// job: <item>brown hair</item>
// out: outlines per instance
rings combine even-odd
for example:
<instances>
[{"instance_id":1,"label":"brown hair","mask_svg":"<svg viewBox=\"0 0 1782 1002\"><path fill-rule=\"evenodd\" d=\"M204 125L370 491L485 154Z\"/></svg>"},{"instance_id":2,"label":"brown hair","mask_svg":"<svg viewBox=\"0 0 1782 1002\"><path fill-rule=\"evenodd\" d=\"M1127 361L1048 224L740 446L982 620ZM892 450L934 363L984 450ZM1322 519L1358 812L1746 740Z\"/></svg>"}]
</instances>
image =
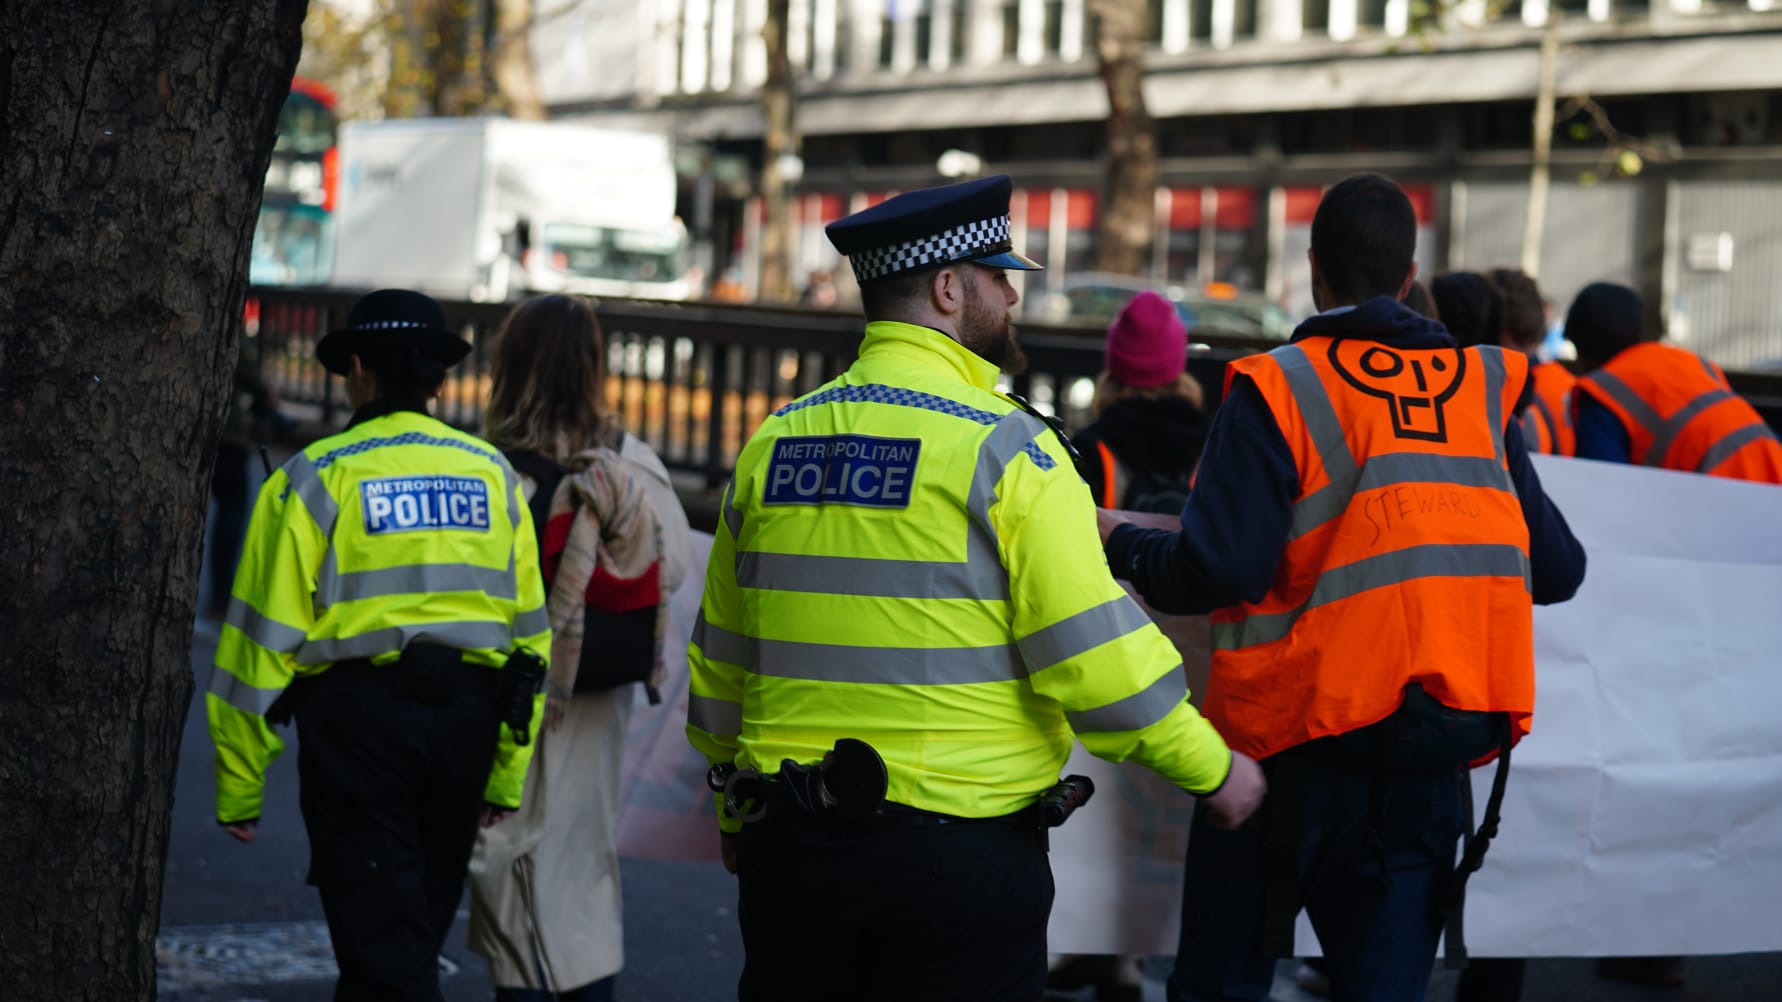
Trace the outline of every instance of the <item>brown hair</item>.
<instances>
[{"instance_id":1,"label":"brown hair","mask_svg":"<svg viewBox=\"0 0 1782 1002\"><path fill-rule=\"evenodd\" d=\"M491 443L505 450L530 450L556 462L564 462L576 453L597 443L605 415L603 364L604 344L596 315L586 299L565 295L545 295L522 301L511 310L499 330L491 371L491 397L484 414L484 434Z\"/></svg>"},{"instance_id":2,"label":"brown hair","mask_svg":"<svg viewBox=\"0 0 1782 1002\"><path fill-rule=\"evenodd\" d=\"M1091 413L1098 417L1110 406L1120 401L1138 399L1159 399L1180 398L1186 400L1197 409L1204 409L1204 391L1197 379L1184 369L1174 381L1155 386L1138 387L1120 381L1104 370L1096 379Z\"/></svg>"}]
</instances>

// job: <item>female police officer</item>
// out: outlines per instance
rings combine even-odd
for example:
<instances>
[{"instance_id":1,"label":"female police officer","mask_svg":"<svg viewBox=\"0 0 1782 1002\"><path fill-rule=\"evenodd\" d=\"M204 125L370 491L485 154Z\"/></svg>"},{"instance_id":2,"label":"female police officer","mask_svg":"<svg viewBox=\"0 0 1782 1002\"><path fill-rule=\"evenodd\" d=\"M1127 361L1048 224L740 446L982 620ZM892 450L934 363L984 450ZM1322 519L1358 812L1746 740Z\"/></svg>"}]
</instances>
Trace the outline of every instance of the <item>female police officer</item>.
<instances>
[{"instance_id":1,"label":"female police officer","mask_svg":"<svg viewBox=\"0 0 1782 1002\"><path fill-rule=\"evenodd\" d=\"M336 999L439 999L436 956L453 920L479 816L489 825L518 806L539 706L535 685L515 687L525 655L510 663L514 651L548 656L549 636L529 511L514 473L496 449L429 416L428 402L470 347L448 329L440 306L419 293L385 289L358 300L345 327L324 337L316 352L324 367L344 377L355 412L345 431L312 444L268 478L253 512L207 696L208 718L217 750L218 820L236 839L251 843L260 813L265 769L283 748L270 724L294 714L300 735L300 800L311 847L309 881L319 889L341 974Z\"/></svg>"}]
</instances>

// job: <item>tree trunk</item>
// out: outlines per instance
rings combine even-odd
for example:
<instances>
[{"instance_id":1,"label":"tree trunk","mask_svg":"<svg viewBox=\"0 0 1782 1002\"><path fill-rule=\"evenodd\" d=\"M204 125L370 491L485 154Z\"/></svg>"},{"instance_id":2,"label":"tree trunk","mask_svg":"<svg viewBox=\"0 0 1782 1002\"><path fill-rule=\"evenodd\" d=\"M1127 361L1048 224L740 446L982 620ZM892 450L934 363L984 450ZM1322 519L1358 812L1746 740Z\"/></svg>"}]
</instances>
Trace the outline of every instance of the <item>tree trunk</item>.
<instances>
[{"instance_id":1,"label":"tree trunk","mask_svg":"<svg viewBox=\"0 0 1782 1002\"><path fill-rule=\"evenodd\" d=\"M492 57L491 76L506 113L513 118L528 120L545 120L546 111L537 88L529 40L534 4L529 0L501 0L496 5L496 41Z\"/></svg>"},{"instance_id":2,"label":"tree trunk","mask_svg":"<svg viewBox=\"0 0 1782 1002\"><path fill-rule=\"evenodd\" d=\"M1100 214L1095 256L1097 270L1135 276L1145 275L1149 271L1155 238L1156 191L1160 182L1156 126L1147 109L1142 88L1144 75L1141 28L1145 10L1144 0L1092 0L1092 9L1100 25L1096 49L1099 72L1105 86L1109 108L1107 123L1108 161L1105 203Z\"/></svg>"},{"instance_id":3,"label":"tree trunk","mask_svg":"<svg viewBox=\"0 0 1782 1002\"><path fill-rule=\"evenodd\" d=\"M1560 13L1550 7L1540 48L1537 92L1532 123L1533 136L1529 193L1520 258L1522 271L1532 278L1538 278L1541 244L1549 186L1552 137L1554 128L1556 93L1556 68L1560 39L1559 33Z\"/></svg>"},{"instance_id":4,"label":"tree trunk","mask_svg":"<svg viewBox=\"0 0 1782 1002\"><path fill-rule=\"evenodd\" d=\"M790 302L793 298L790 271L789 185L782 169L784 161L798 155L800 145L795 122L793 83L787 51L789 0L768 0L763 32L766 51L767 75L761 93L764 116L762 188L765 216L761 240L760 300L766 302Z\"/></svg>"},{"instance_id":5,"label":"tree trunk","mask_svg":"<svg viewBox=\"0 0 1782 1002\"><path fill-rule=\"evenodd\" d=\"M210 472L237 349L251 239L277 117L297 59L305 0L109 0L105 3L17 0L0 6L0 305L0 394L8 430L0 442L0 588L6 667L0 690L0 884L0 991L10 1000L150 999L177 749L192 690L190 659L195 592Z\"/></svg>"}]
</instances>

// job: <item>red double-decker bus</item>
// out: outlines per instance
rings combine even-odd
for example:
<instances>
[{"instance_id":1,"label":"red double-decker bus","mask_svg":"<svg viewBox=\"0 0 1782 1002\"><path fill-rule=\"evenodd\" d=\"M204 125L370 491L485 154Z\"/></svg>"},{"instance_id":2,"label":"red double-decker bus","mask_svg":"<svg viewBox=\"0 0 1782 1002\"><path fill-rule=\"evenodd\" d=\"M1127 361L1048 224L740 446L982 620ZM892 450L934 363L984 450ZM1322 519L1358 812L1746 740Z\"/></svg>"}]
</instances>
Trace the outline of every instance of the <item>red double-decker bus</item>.
<instances>
[{"instance_id":1,"label":"red double-decker bus","mask_svg":"<svg viewBox=\"0 0 1782 1002\"><path fill-rule=\"evenodd\" d=\"M338 120L335 94L322 84L300 77L293 79L292 88L279 116L278 135L267 171L262 204L255 231L249 272L250 284L265 286L313 286L326 284L332 271Z\"/></svg>"}]
</instances>

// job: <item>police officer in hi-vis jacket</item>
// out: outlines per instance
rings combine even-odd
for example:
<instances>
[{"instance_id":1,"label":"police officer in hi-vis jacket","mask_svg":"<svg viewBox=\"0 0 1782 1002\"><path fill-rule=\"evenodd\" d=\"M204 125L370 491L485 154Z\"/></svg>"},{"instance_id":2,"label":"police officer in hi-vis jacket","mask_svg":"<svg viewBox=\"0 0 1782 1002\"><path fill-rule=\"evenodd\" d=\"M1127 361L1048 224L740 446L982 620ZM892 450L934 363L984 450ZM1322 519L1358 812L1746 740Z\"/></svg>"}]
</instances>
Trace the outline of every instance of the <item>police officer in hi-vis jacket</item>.
<instances>
[{"instance_id":1,"label":"police officer in hi-vis jacket","mask_svg":"<svg viewBox=\"0 0 1782 1002\"><path fill-rule=\"evenodd\" d=\"M1005 270L1039 267L1013 250L1009 233L1010 179L1000 176L901 195L829 226L829 237L859 278L868 325L858 359L841 377L773 413L744 447L725 496L692 645L688 736L721 773L755 774L721 817L727 860L739 874L744 1000L1036 1000L1044 990L1047 920L1054 892L1041 825L1074 740L1108 760L1137 759L1197 795L1224 824L1239 824L1262 798L1256 764L1231 751L1188 702L1179 653L1110 577L1096 540L1094 504L1058 435L995 387L999 372L1022 362L1008 319L1017 298Z\"/></svg>"},{"instance_id":2,"label":"police officer in hi-vis jacket","mask_svg":"<svg viewBox=\"0 0 1782 1002\"><path fill-rule=\"evenodd\" d=\"M340 971L336 999L439 1000L437 953L454 920L478 823L494 823L518 806L544 697L535 694L551 644L530 513L516 476L497 449L427 414L448 369L470 352L431 298L401 289L368 293L351 309L347 327L323 338L316 353L328 371L344 376L354 413L345 431L311 444L269 477L255 505L218 646L206 704L216 751L218 820L235 839L252 843L261 811L265 770L284 747L272 724L294 716L299 736L300 802L312 852L308 879L320 893Z\"/></svg>"}]
</instances>

